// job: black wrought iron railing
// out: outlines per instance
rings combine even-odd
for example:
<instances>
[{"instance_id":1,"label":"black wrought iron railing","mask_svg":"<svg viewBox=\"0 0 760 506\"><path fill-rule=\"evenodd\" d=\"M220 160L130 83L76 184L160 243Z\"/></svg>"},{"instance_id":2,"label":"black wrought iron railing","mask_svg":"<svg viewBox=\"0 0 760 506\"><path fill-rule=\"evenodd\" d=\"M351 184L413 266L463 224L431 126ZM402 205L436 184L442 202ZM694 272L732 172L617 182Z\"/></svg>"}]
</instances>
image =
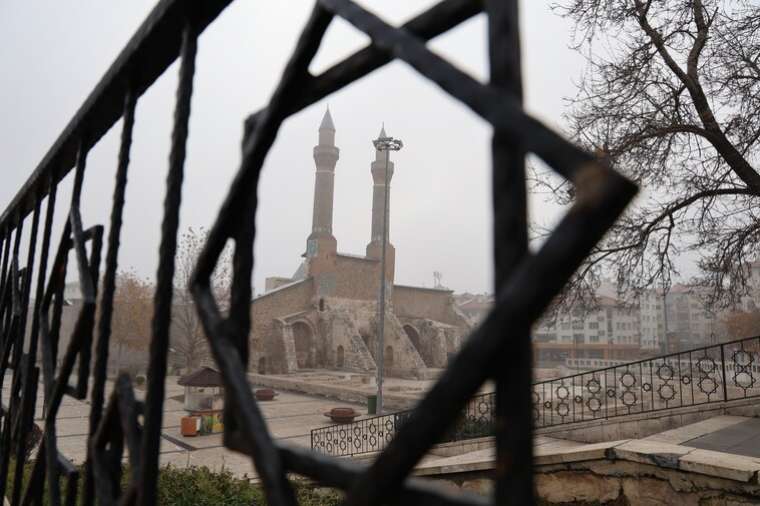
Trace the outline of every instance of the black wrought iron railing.
<instances>
[{"instance_id":1,"label":"black wrought iron railing","mask_svg":"<svg viewBox=\"0 0 760 506\"><path fill-rule=\"evenodd\" d=\"M539 428L584 421L645 413L760 396L760 337L752 337L726 343L708 346L567 376L537 383L533 387L533 411L535 427Z\"/></svg>"},{"instance_id":2,"label":"black wrought iron railing","mask_svg":"<svg viewBox=\"0 0 760 506\"><path fill-rule=\"evenodd\" d=\"M704 347L590 371L540 382L533 384L533 416L535 429L599 419L604 419L755 397L760 397L760 337L752 337L726 343ZM410 410L360 420L353 423L318 428L311 431L311 447L316 451L335 456L352 456L381 451L393 438L398 427L412 415ZM495 394L482 394L472 398L467 404L453 426L439 442L446 442L494 435Z\"/></svg>"},{"instance_id":3,"label":"black wrought iron railing","mask_svg":"<svg viewBox=\"0 0 760 506\"><path fill-rule=\"evenodd\" d=\"M334 456L356 456L381 451L389 444L398 430L411 416L412 409L366 418L351 423L326 426L311 430L311 447L314 451ZM494 435L495 393L487 393L474 396L466 405L452 427L444 435L438 443L449 442Z\"/></svg>"},{"instance_id":4,"label":"black wrought iron railing","mask_svg":"<svg viewBox=\"0 0 760 506\"><path fill-rule=\"evenodd\" d=\"M442 0L397 28L350 0L317 0L270 101L244 121L241 162L195 266L190 288L216 364L222 374L226 395L224 445L250 456L269 504L292 506L297 498L286 476L295 473L346 491L347 505L412 504L484 504L488 499L464 494L456 496L407 478L430 447L442 439L472 397L487 380L495 383L496 470L493 503L533 504L534 500L532 465L531 347L529 330L632 199L637 187L598 158L580 149L523 111L518 0ZM283 120L396 59L403 62L491 125L495 305L491 314L467 341L369 469L348 466L323 455L278 444L269 432L248 383L251 285L259 175ZM198 37L232 0L160 0L0 216L0 388L10 372L10 395L0 414L0 496L5 496L12 481L11 505L46 504L156 504L161 438L178 228ZM176 59L180 64L169 156L164 172L165 189L145 401L136 401L129 377L121 375L110 392L105 391L111 321L134 118L143 94ZM528 252L525 157L532 152L575 188L575 201L538 250ZM89 152L118 120L124 118L110 214L86 223L78 209L90 193L83 191ZM482 83L431 50L426 43L482 12L487 18L490 79ZM57 416L66 395L90 401L87 454L82 468L72 466L56 444ZM367 35L372 43L316 76L308 68L336 15ZM79 278L84 300L66 348L58 347L66 273ZM221 311L208 282L227 243L234 245L230 304ZM24 484L26 446L35 411L40 370L46 407L42 442ZM57 188L65 177L74 179L71 202L56 202ZM52 238L52 221L63 212L67 219L62 235ZM130 466L128 483L122 486L122 457L127 450ZM245 53L240 63L255 65L256 57ZM105 189L89 187L91 193L102 194Z\"/></svg>"}]
</instances>

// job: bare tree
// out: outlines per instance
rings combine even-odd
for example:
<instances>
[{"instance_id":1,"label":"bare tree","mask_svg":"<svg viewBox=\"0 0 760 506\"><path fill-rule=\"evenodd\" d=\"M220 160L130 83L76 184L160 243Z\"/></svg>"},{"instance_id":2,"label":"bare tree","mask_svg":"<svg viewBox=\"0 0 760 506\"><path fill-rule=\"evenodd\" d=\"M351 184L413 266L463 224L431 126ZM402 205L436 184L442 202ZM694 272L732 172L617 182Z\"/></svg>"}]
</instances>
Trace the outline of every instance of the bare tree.
<instances>
[{"instance_id":1,"label":"bare tree","mask_svg":"<svg viewBox=\"0 0 760 506\"><path fill-rule=\"evenodd\" d=\"M725 316L722 321L726 328L727 338L734 339L738 339L760 335L760 311L756 310L748 311L739 310L730 313Z\"/></svg>"},{"instance_id":2,"label":"bare tree","mask_svg":"<svg viewBox=\"0 0 760 506\"><path fill-rule=\"evenodd\" d=\"M760 7L756 2L733 0L566 0L554 8L575 23L574 37L577 49L587 56L588 64L567 119L577 140L639 183L644 190L636 205L618 222L577 275L571 287L574 297L589 295L602 275L613 275L622 294L637 295L647 287L669 288L673 276L679 274L675 259L685 252L698 258L699 275L692 281L709 288L709 303L722 307L733 305L746 291L746 262L755 259L760 231L760 175L756 169L760 129ZM571 189L536 168L535 183L562 204L575 198Z\"/></svg>"},{"instance_id":3,"label":"bare tree","mask_svg":"<svg viewBox=\"0 0 760 506\"><path fill-rule=\"evenodd\" d=\"M208 232L202 228L196 230L191 227L181 235L176 265L174 303L172 311L172 349L181 359L182 365L189 369L196 368L209 358L210 352L204 332L192 297L187 287L199 254L208 236ZM226 247L211 278L211 287L221 307L225 309L229 302L232 273L232 249Z\"/></svg>"},{"instance_id":4,"label":"bare tree","mask_svg":"<svg viewBox=\"0 0 760 506\"><path fill-rule=\"evenodd\" d=\"M140 277L132 270L124 270L117 273L111 324L111 341L116 347L116 369L118 370L123 362L122 357L124 349L130 350L143 350L147 348L150 341L153 306L153 296L154 288L150 282Z\"/></svg>"}]
</instances>

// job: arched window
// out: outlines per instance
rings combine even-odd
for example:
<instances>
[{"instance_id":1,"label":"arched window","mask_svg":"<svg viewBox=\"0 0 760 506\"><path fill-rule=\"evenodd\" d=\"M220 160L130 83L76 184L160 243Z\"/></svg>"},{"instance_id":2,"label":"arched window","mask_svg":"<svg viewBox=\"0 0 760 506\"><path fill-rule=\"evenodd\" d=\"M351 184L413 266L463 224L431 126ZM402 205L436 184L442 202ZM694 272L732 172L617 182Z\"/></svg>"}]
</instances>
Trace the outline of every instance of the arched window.
<instances>
[{"instance_id":1,"label":"arched window","mask_svg":"<svg viewBox=\"0 0 760 506\"><path fill-rule=\"evenodd\" d=\"M343 368L345 363L344 348L341 344L337 347L336 354L336 366L339 368Z\"/></svg>"}]
</instances>

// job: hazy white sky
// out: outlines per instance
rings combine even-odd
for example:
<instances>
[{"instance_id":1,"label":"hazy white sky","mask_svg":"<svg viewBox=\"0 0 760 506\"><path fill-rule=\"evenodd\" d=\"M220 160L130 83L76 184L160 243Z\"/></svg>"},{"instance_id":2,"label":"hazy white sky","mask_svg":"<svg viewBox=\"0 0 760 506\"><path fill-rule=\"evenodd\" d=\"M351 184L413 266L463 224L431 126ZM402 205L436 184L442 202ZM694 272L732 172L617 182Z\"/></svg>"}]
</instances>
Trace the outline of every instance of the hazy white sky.
<instances>
[{"instance_id":1,"label":"hazy white sky","mask_svg":"<svg viewBox=\"0 0 760 506\"><path fill-rule=\"evenodd\" d=\"M312 150L322 114L328 102L337 128L336 142L341 151L336 170L334 232L341 252L362 254L370 237L372 143L384 120L388 134L402 139L406 147L394 156L396 170L392 184L390 237L396 248L398 283L432 286L432 271L442 271L444 284L458 291L491 291L490 186L489 126L402 63L393 63L286 121L266 162L261 182L254 282L256 292L262 292L266 276L290 276L298 266L311 225L314 173ZM154 0L5 1L0 4L0 157L3 177L0 187L0 208L5 208L154 4ZM254 0L237 0L200 36L180 227L210 227L238 166L243 118L267 103L314 2L310 1L265 2ZM177 70L175 63L138 102L119 264L152 278L155 272ZM584 62L569 48L570 25L550 11L550 1L522 1L523 52L527 109L551 126L561 128L565 97L572 96ZM108 223L120 122L90 153L83 197L84 224ZM429 46L481 80L487 79L485 18L479 16L432 42ZM311 70L317 72L365 45L368 39L337 18L330 28ZM375 0L359 2L397 24L435 2L429 1ZM539 222L551 222L558 212L534 196L530 211ZM59 231L70 194L70 176L60 191L56 229Z\"/></svg>"}]
</instances>

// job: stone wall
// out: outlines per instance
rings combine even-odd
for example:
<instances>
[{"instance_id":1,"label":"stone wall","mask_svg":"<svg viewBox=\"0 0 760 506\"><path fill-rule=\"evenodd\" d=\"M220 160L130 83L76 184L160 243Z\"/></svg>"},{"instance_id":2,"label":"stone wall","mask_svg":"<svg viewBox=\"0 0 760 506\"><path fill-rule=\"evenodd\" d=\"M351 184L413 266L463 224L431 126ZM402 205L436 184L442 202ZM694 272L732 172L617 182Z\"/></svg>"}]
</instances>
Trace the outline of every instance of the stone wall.
<instances>
[{"instance_id":1,"label":"stone wall","mask_svg":"<svg viewBox=\"0 0 760 506\"><path fill-rule=\"evenodd\" d=\"M758 479L760 464L757 459L676 445L638 440L625 440L613 442L573 447L537 447L536 451L534 473L539 505L613 506L677 505L688 506L760 504L760 483ZM494 460L491 454L481 459L465 459L461 456L424 463L415 470L416 475L430 478L460 490L489 496L493 492Z\"/></svg>"},{"instance_id":2,"label":"stone wall","mask_svg":"<svg viewBox=\"0 0 760 506\"><path fill-rule=\"evenodd\" d=\"M335 299L325 299L324 303L328 313L334 313L338 330L350 328L350 336L358 336L365 346L361 347L354 339L355 351L363 353L364 348L371 354L373 370L377 348L376 334L377 324L377 303L373 300L366 301L342 299ZM385 351L389 348L393 351L393 358L385 357L386 373L392 376L412 378L418 378L421 370L426 368L425 362L409 339L401 323L394 315L394 308L390 307L387 313L385 325ZM339 333L332 334L332 339L347 342ZM367 357L354 357L366 364L370 363L366 358ZM345 322L349 320L353 323L353 328L347 327Z\"/></svg>"},{"instance_id":3,"label":"stone wall","mask_svg":"<svg viewBox=\"0 0 760 506\"><path fill-rule=\"evenodd\" d=\"M337 254L336 259L336 263L335 288L333 293L335 297L359 300L377 300L379 292L379 262L376 260Z\"/></svg>"},{"instance_id":4,"label":"stone wall","mask_svg":"<svg viewBox=\"0 0 760 506\"><path fill-rule=\"evenodd\" d=\"M409 338L401 323L393 313L388 313L386 317L385 326L385 344L386 348L384 360L386 367L386 373L391 376L410 378L420 378L422 370L426 369L426 364ZM388 353L389 348L393 349L392 358Z\"/></svg>"},{"instance_id":5,"label":"stone wall","mask_svg":"<svg viewBox=\"0 0 760 506\"><path fill-rule=\"evenodd\" d=\"M290 278L282 277L267 277L265 280L265 292L269 292L276 289L288 284L292 283L294 280Z\"/></svg>"},{"instance_id":6,"label":"stone wall","mask_svg":"<svg viewBox=\"0 0 760 506\"><path fill-rule=\"evenodd\" d=\"M320 313L320 330L331 337L325 347L325 365L330 368L338 368L356 371L367 371L374 370L376 366L372 356L361 337L355 319L347 309L334 309ZM326 302L328 309L330 303Z\"/></svg>"},{"instance_id":7,"label":"stone wall","mask_svg":"<svg viewBox=\"0 0 760 506\"><path fill-rule=\"evenodd\" d=\"M285 344L289 337L286 323L283 319L276 324L275 319L284 317L284 312L291 313L313 309L315 304L313 281L310 277L299 282L279 288L256 298L251 305L251 352L250 367L257 372L288 372L291 367L288 363L288 351Z\"/></svg>"},{"instance_id":8,"label":"stone wall","mask_svg":"<svg viewBox=\"0 0 760 506\"><path fill-rule=\"evenodd\" d=\"M446 367L449 355L455 353L459 348L462 336L460 330L456 327L424 318L399 317L399 320L407 331L410 339L423 359L427 367L436 368Z\"/></svg>"},{"instance_id":9,"label":"stone wall","mask_svg":"<svg viewBox=\"0 0 760 506\"><path fill-rule=\"evenodd\" d=\"M397 316L411 318L424 318L444 323L459 328L462 335L466 335L471 330L471 326L466 316L456 307L451 291L399 285L394 285L392 299Z\"/></svg>"}]
</instances>

